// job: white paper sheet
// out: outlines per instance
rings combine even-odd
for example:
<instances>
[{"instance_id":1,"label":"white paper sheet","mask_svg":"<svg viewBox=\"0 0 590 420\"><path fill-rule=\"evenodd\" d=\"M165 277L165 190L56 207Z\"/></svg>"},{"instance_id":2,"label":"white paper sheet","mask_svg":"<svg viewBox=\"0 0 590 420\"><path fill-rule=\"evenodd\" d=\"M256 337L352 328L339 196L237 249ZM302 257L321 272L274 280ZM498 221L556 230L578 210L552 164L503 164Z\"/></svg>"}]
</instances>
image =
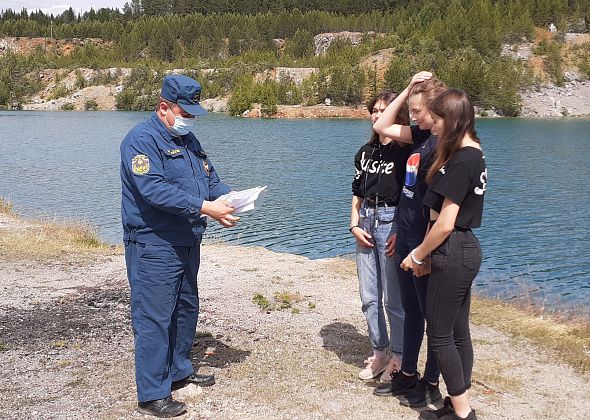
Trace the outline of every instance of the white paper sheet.
<instances>
[{"instance_id":1,"label":"white paper sheet","mask_svg":"<svg viewBox=\"0 0 590 420\"><path fill-rule=\"evenodd\" d=\"M251 210L255 208L255 202L258 198L260 193L266 189L266 186L252 188L240 191L233 191L218 198L218 200L223 200L228 201L231 206L236 210L234 214L236 214Z\"/></svg>"}]
</instances>

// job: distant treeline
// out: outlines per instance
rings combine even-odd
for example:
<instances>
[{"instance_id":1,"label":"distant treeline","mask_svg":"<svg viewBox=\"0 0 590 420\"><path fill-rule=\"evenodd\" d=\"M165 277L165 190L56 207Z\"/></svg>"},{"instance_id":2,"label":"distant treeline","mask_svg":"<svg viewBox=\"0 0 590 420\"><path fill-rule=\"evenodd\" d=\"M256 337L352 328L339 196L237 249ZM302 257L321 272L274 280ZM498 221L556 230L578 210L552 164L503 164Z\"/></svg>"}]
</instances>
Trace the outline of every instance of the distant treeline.
<instances>
[{"instance_id":1,"label":"distant treeline","mask_svg":"<svg viewBox=\"0 0 590 420\"><path fill-rule=\"evenodd\" d=\"M54 47L39 47L28 57L6 53L0 60L0 104L27 97L39 86L40 81L22 76L36 69L89 67L97 69L112 67L150 68L160 71L173 68L198 69L215 68L221 72L203 72L199 77L208 79L204 92L208 98L232 91L235 95L233 110L238 113L254 101L285 103L317 103L328 97L341 104L359 104L367 93L386 87L401 88L415 70L432 69L450 85L467 89L479 106L496 109L506 115L517 115L520 106L518 90L534 80L523 64L501 55L502 43L531 39L535 28L553 22L561 33L567 32L568 22L587 24L590 13L590 0L503 0L428 0L367 2L349 1L205 1L180 0L164 2L134 0L121 11L114 9L102 9L75 16L71 10L54 17L36 13L5 11L0 18L0 36L71 38L99 38L111 41L106 47L84 42L66 56ZM252 75L275 66L319 68L319 73L301 87L288 80L264 85L252 83ZM325 55L315 56L314 34L338 31L376 32L357 46L344 42L334 42ZM377 80L375 72L359 65L364 58L384 48L393 48L396 52L384 80ZM140 92L138 101L133 101L134 91L129 89L120 102L125 109L141 109L147 102L140 76L132 84ZM560 74L559 47L549 44L544 46L546 52L552 54L555 82ZM349 14L346 7L372 8L380 10ZM208 13L195 13L196 7L206 7ZM282 11L258 13L270 9ZM166 5L166 10L153 8ZM300 11L313 8L326 10Z\"/></svg>"},{"instance_id":2,"label":"distant treeline","mask_svg":"<svg viewBox=\"0 0 590 420\"><path fill-rule=\"evenodd\" d=\"M132 0L126 3L122 9L112 8L91 9L81 14L76 14L71 7L59 15L45 14L40 10L30 11L25 8L20 10L0 9L0 23L15 21L24 21L33 22L39 25L27 25L7 26L3 33L14 31L12 36L46 36L46 26L51 24L58 25L86 22L117 22L123 24L128 21L145 17L157 16L198 14L207 15L224 15L228 14L247 15L317 11L346 16L378 12L383 14L400 13L405 16L414 15L422 24L433 19L443 17L447 9L469 8L481 1L463 0L373 0L369 1L347 0L174 0L170 1L154 0ZM542 25L559 22L572 17L584 20L587 26L590 22L590 0L492 0L483 2L488 7L498 8L503 11L518 10L526 11L536 25ZM68 36L67 31L57 32L57 36Z\"/></svg>"}]
</instances>

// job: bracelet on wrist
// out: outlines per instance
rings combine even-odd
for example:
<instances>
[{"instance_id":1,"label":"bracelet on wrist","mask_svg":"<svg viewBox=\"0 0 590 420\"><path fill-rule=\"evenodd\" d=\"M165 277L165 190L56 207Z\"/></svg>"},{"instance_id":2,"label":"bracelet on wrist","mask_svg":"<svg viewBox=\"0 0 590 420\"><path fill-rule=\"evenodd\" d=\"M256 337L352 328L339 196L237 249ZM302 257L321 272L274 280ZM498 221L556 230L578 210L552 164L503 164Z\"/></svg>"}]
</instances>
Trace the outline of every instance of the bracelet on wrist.
<instances>
[{"instance_id":1,"label":"bracelet on wrist","mask_svg":"<svg viewBox=\"0 0 590 420\"><path fill-rule=\"evenodd\" d=\"M354 229L355 228L359 228L359 226L357 225L353 225L349 227L349 231L351 234Z\"/></svg>"},{"instance_id":2,"label":"bracelet on wrist","mask_svg":"<svg viewBox=\"0 0 590 420\"><path fill-rule=\"evenodd\" d=\"M414 256L415 249L410 252L410 256L413 262L418 265L422 265L423 264L423 260L419 260Z\"/></svg>"}]
</instances>

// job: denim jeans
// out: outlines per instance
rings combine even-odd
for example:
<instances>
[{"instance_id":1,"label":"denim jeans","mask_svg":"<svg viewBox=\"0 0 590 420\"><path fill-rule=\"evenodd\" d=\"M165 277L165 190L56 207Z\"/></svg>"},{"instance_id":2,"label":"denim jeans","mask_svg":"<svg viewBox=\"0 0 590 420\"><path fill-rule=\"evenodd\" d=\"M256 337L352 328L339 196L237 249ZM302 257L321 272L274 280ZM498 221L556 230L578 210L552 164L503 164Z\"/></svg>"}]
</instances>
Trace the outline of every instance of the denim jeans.
<instances>
[{"instance_id":1,"label":"denim jeans","mask_svg":"<svg viewBox=\"0 0 590 420\"><path fill-rule=\"evenodd\" d=\"M387 207L367 208L361 207L359 225L372 236L374 247L369 248L358 245L356 254L360 296L362 305L362 309L367 321L370 340L373 349L382 350L390 346L393 352L401 354L403 350L403 331L404 313L401 303L399 285L394 258L386 256L386 242L388 238L396 233L397 227L394 219L396 207ZM385 313L387 313L390 329L390 334L388 334Z\"/></svg>"},{"instance_id":2,"label":"denim jeans","mask_svg":"<svg viewBox=\"0 0 590 420\"><path fill-rule=\"evenodd\" d=\"M463 394L471 385L471 378L473 363L473 351L469 326L469 314L472 283L479 270L481 262L481 251L479 242L471 231L459 231L455 230L450 235L439 247L432 252L432 269L428 283L427 298L427 332L429 344L433 347L449 395L456 396Z\"/></svg>"},{"instance_id":3,"label":"denim jeans","mask_svg":"<svg viewBox=\"0 0 590 420\"><path fill-rule=\"evenodd\" d=\"M400 266L401 262L409 253L421 243L424 237L424 232L399 231L397 237L396 244L395 263L398 274L402 305L405 313L404 324L404 345L401 371L408 373L417 373L417 366L425 329L427 288L429 276L415 277L410 270L405 272ZM432 347L427 344L427 354L423 378L432 383L437 383L440 373Z\"/></svg>"}]
</instances>

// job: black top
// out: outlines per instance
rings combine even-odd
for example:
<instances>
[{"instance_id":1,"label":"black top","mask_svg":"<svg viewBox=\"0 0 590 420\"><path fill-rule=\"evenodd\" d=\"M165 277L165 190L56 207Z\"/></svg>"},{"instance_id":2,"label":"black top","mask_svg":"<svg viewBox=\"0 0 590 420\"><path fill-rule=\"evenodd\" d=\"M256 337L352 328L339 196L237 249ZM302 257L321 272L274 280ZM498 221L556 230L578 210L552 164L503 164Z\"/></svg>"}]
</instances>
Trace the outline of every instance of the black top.
<instances>
[{"instance_id":1,"label":"black top","mask_svg":"<svg viewBox=\"0 0 590 420\"><path fill-rule=\"evenodd\" d=\"M448 198L460 207L455 224L456 227L465 228L476 228L481 225L484 197L487 181L487 171L483 152L475 147L462 147L434 176L424 198L424 205L440 213L444 198Z\"/></svg>"},{"instance_id":2,"label":"black top","mask_svg":"<svg viewBox=\"0 0 590 420\"><path fill-rule=\"evenodd\" d=\"M361 147L355 156L354 162L355 166L355 175L352 184L352 191L354 195L363 198L374 200L378 199L379 202L392 206L397 206L399 201L400 193L400 188L404 174L404 164L409 152L410 148L406 146L401 146L393 141L384 146L378 142L375 144L366 144Z\"/></svg>"},{"instance_id":3,"label":"black top","mask_svg":"<svg viewBox=\"0 0 590 420\"><path fill-rule=\"evenodd\" d=\"M428 221L424 216L422 201L425 193L428 187L425 180L428 170L431 164L432 158L436 149L437 137L431 134L430 130L421 130L418 126L414 125L411 129L413 144L410 148L410 153L406 163L405 174L405 179L396 215L399 229L415 237L423 238L427 225Z\"/></svg>"}]
</instances>

